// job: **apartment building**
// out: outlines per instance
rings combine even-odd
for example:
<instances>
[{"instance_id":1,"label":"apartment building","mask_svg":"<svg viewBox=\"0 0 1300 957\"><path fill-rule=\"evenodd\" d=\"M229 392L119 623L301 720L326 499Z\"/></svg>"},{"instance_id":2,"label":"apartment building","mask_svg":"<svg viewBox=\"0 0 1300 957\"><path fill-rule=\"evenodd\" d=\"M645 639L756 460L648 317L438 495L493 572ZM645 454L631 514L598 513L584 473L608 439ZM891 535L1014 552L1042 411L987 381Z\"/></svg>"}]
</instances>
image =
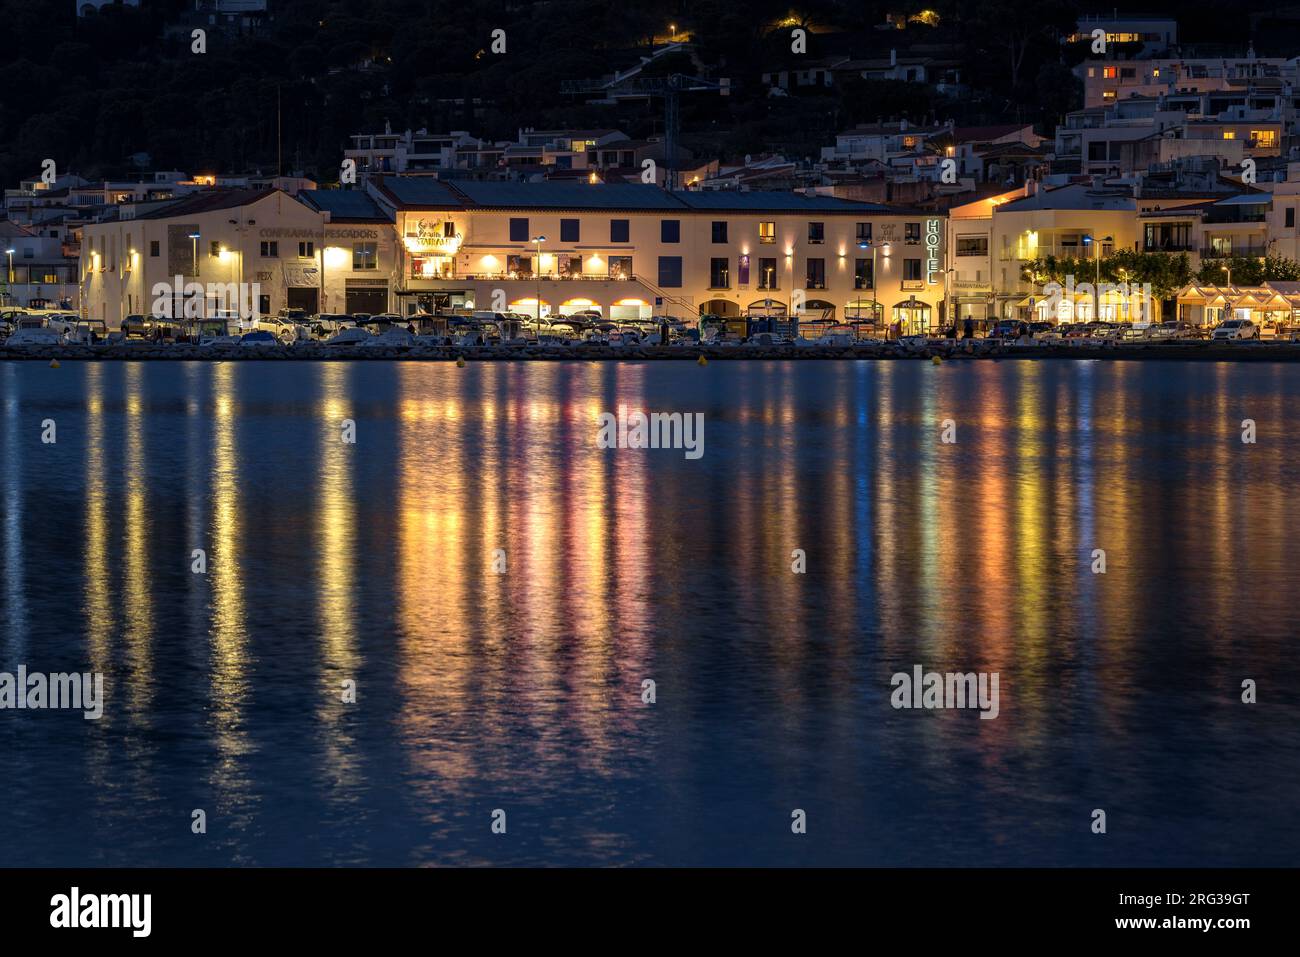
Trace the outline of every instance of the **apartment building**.
<instances>
[{"instance_id":1,"label":"apartment building","mask_svg":"<svg viewBox=\"0 0 1300 957\"><path fill-rule=\"evenodd\" d=\"M1099 30L1108 50L1118 49L1130 51L1135 59L1147 59L1167 52L1177 44L1177 23L1173 18L1119 15L1117 11L1110 15L1100 14L1079 16L1074 32L1063 39L1063 43L1084 45L1090 50L1096 39L1096 35Z\"/></svg>"},{"instance_id":2,"label":"apartment building","mask_svg":"<svg viewBox=\"0 0 1300 957\"><path fill-rule=\"evenodd\" d=\"M1240 91L1259 85L1294 86L1297 76L1297 61L1293 59L1256 57L1251 49L1244 56L1233 58L1158 58L1137 60L1100 58L1087 59L1074 69L1084 83L1084 108L1108 105L1131 96L1154 96L1164 93L1194 93Z\"/></svg>"}]
</instances>

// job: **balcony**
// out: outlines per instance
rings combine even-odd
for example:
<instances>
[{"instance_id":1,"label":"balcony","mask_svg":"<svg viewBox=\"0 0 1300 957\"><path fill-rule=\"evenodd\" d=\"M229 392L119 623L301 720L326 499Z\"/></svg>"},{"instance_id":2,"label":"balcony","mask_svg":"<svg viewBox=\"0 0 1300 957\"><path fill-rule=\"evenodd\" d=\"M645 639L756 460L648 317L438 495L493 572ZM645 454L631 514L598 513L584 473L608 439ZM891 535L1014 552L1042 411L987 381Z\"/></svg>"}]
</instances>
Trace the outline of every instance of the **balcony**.
<instances>
[{"instance_id":1,"label":"balcony","mask_svg":"<svg viewBox=\"0 0 1300 957\"><path fill-rule=\"evenodd\" d=\"M1256 244L1242 245L1234 244L1231 249L1213 248L1208 247L1200 249L1200 255L1204 259L1249 258L1264 258L1267 254L1267 246L1263 244Z\"/></svg>"},{"instance_id":2,"label":"balcony","mask_svg":"<svg viewBox=\"0 0 1300 957\"><path fill-rule=\"evenodd\" d=\"M1045 244L1041 243L1034 246L1015 246L1002 249L1000 257L1001 261L1029 261L1051 257L1057 258L1092 259L1096 257L1095 244ZM1100 258L1106 258L1112 252L1103 247Z\"/></svg>"}]
</instances>

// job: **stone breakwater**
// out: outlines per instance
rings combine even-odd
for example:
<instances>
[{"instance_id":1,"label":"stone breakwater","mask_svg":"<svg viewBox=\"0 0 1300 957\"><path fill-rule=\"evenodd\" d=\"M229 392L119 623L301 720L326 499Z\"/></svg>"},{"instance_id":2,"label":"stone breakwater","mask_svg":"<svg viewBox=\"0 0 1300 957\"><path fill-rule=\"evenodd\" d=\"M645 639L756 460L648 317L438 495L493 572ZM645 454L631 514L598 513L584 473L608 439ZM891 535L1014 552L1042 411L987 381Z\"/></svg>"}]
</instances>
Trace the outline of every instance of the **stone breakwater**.
<instances>
[{"instance_id":1,"label":"stone breakwater","mask_svg":"<svg viewBox=\"0 0 1300 957\"><path fill-rule=\"evenodd\" d=\"M481 361L504 360L565 361L621 360L625 361L718 360L938 359L946 360L1063 358L1068 359L1258 361L1300 361L1300 342L1071 342L1023 345L986 340L935 340L922 346L871 342L848 345L715 345L615 347L597 344L457 347L424 345L409 346L331 345L314 342L258 346L232 345L208 346L135 342L53 346L9 347L0 342L0 360L225 361L256 360L292 361L373 360Z\"/></svg>"}]
</instances>

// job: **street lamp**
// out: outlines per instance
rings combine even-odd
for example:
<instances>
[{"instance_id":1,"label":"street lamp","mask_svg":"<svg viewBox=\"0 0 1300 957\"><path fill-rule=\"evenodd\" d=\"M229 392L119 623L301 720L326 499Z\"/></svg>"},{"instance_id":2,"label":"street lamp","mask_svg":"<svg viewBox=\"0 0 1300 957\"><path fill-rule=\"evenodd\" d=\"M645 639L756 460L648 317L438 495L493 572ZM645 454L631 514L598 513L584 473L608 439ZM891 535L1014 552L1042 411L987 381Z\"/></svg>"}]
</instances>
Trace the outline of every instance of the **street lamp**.
<instances>
[{"instance_id":1,"label":"street lamp","mask_svg":"<svg viewBox=\"0 0 1300 957\"><path fill-rule=\"evenodd\" d=\"M541 247L546 240L545 235L539 235L530 240L537 246L537 273L536 277L537 295L536 305L537 323L540 332L541 326L542 282Z\"/></svg>"},{"instance_id":2,"label":"street lamp","mask_svg":"<svg viewBox=\"0 0 1300 957\"><path fill-rule=\"evenodd\" d=\"M1221 264L1220 269L1226 272L1227 276L1226 285L1231 288L1231 267L1226 262Z\"/></svg>"},{"instance_id":3,"label":"street lamp","mask_svg":"<svg viewBox=\"0 0 1300 957\"><path fill-rule=\"evenodd\" d=\"M12 287L14 278L13 267L13 256L16 249L10 248L5 251L8 258L7 286L6 291L12 296Z\"/></svg>"},{"instance_id":4,"label":"street lamp","mask_svg":"<svg viewBox=\"0 0 1300 957\"><path fill-rule=\"evenodd\" d=\"M878 258L877 254L879 249L883 249L887 256L891 247L889 241L878 244L870 240L858 242L859 249L870 249L872 254L872 270L871 277L873 300L873 319L878 316L879 320L883 321L883 308L878 296L879 284L877 265Z\"/></svg>"}]
</instances>

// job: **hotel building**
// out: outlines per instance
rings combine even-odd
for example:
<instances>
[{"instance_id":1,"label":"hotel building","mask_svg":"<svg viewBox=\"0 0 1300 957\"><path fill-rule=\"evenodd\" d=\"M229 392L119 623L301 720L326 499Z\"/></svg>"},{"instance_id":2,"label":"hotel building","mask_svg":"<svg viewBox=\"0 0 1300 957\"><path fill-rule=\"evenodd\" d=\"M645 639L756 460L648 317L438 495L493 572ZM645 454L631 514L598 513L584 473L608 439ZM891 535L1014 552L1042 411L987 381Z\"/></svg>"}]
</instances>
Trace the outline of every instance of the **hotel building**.
<instances>
[{"instance_id":1,"label":"hotel building","mask_svg":"<svg viewBox=\"0 0 1300 957\"><path fill-rule=\"evenodd\" d=\"M809 318L874 320L916 332L940 327L944 294L944 224L932 214L828 197L776 192L667 192L653 185L568 182L514 183L388 178L368 183L369 194L392 221L399 240L395 294L403 314L447 309L509 311L553 317L593 311L613 321L669 316L690 319L706 314L730 317L802 314Z\"/></svg>"}]
</instances>

